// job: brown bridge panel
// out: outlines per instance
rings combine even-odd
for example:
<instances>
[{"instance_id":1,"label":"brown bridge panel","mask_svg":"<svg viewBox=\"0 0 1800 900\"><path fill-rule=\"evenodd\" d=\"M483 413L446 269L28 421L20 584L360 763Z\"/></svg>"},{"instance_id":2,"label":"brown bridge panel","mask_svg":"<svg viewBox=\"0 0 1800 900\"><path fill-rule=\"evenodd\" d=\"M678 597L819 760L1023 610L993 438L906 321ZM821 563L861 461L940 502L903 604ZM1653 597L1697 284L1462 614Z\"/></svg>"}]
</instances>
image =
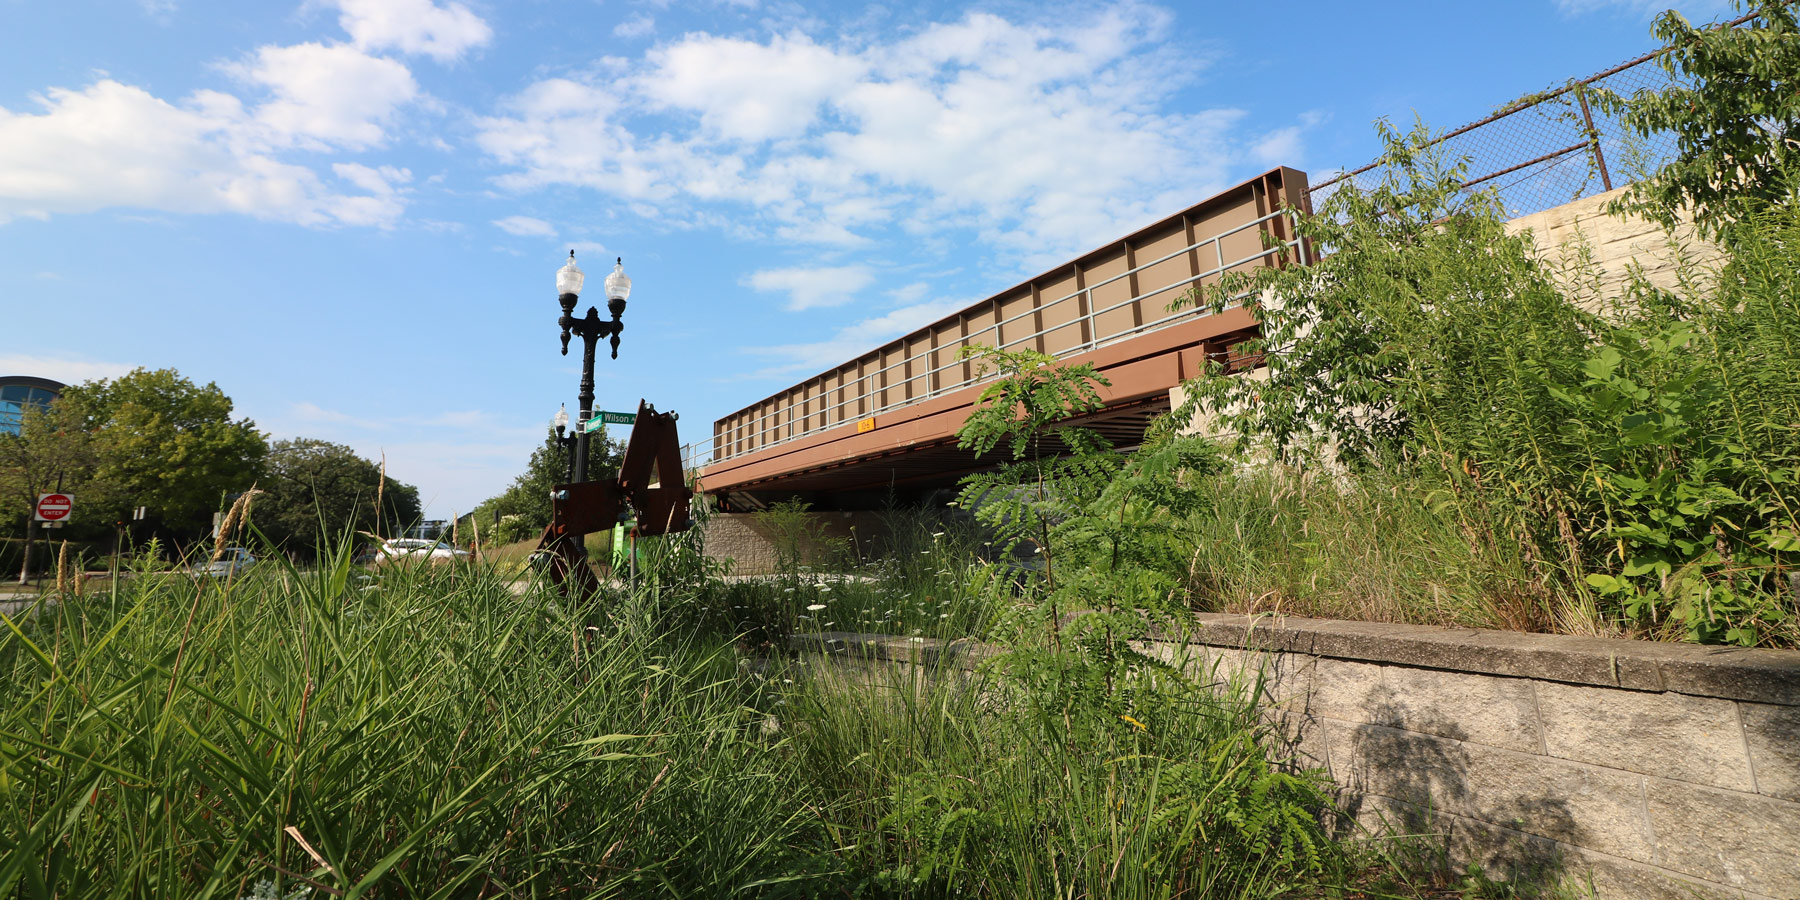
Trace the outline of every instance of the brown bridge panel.
<instances>
[{"instance_id":1,"label":"brown bridge panel","mask_svg":"<svg viewBox=\"0 0 1800 900\"><path fill-rule=\"evenodd\" d=\"M875 430L858 433L854 422L759 452L708 465L702 472L701 489L715 495L752 489L777 490L793 487L800 475L900 454L955 445L955 436L986 384L966 387L936 398L878 415ZM1249 309L1240 308L1204 317L1066 358L1064 364L1092 363L1112 384L1099 392L1108 409L1153 398L1165 405L1168 390L1184 379L1199 376L1204 356L1195 350L1222 336L1245 336L1255 325ZM970 462L967 451L958 451L965 462Z\"/></svg>"}]
</instances>

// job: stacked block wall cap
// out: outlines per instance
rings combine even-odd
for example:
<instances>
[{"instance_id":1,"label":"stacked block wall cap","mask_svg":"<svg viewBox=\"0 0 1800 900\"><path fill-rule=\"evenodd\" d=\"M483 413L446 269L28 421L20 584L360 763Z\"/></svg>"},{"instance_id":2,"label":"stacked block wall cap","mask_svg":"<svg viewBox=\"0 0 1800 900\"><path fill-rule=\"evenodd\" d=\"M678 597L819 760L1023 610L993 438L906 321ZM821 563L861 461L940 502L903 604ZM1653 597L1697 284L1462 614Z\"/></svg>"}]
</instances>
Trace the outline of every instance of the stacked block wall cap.
<instances>
[{"instance_id":1,"label":"stacked block wall cap","mask_svg":"<svg viewBox=\"0 0 1800 900\"><path fill-rule=\"evenodd\" d=\"M1308 617L1202 613L1195 616L1197 627L1188 641L1214 646L1297 653L1320 657L1554 681L1558 682L1776 704L1800 705L1800 651L1756 649L1433 626L1317 619Z\"/></svg>"},{"instance_id":2,"label":"stacked block wall cap","mask_svg":"<svg viewBox=\"0 0 1800 900\"><path fill-rule=\"evenodd\" d=\"M1202 613L1195 616L1196 629L1186 637L1191 644L1292 653L1334 659L1523 678L1642 691L1665 692L1775 705L1800 706L1800 651L1754 649L1435 626L1314 619L1309 617ZM915 663L971 665L1000 652L999 648L966 639L954 641L847 632L829 632L793 636L790 647L796 651L851 655L873 660Z\"/></svg>"}]
</instances>

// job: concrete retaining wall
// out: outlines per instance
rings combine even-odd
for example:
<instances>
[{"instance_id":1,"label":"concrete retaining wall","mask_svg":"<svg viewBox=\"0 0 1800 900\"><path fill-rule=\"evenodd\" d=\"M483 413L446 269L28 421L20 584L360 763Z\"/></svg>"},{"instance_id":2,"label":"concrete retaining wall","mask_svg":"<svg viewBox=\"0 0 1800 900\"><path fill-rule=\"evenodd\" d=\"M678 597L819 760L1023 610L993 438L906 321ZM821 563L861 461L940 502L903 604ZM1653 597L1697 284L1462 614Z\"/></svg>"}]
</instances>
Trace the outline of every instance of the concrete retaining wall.
<instances>
[{"instance_id":1,"label":"concrete retaining wall","mask_svg":"<svg viewBox=\"0 0 1800 900\"><path fill-rule=\"evenodd\" d=\"M742 575L775 574L783 536L778 534L771 521L758 513L713 513L704 524L705 554L709 559L732 561L732 573ZM803 512L805 526L802 533L794 536L801 565L825 564L831 554L841 552L867 556L876 542L885 539L887 525L880 514L873 512Z\"/></svg>"},{"instance_id":2,"label":"concrete retaining wall","mask_svg":"<svg viewBox=\"0 0 1800 900\"><path fill-rule=\"evenodd\" d=\"M1480 862L1491 875L1537 882L1590 884L1601 898L1800 898L1800 652L1735 649L1423 626L1201 614L1187 654L1224 675L1255 666L1267 674L1271 718L1297 765L1327 769L1338 784L1346 811L1372 830L1431 835L1456 863ZM991 650L964 643L832 633L799 639L803 646L860 662L969 664Z\"/></svg>"},{"instance_id":3,"label":"concrete retaining wall","mask_svg":"<svg viewBox=\"0 0 1800 900\"><path fill-rule=\"evenodd\" d=\"M1637 216L1616 217L1606 213L1605 206L1628 190L1624 187L1508 221L1507 230L1513 234L1529 230L1540 258L1555 268L1569 261L1579 246L1584 245L1596 269L1599 295L1615 299L1622 294L1632 269L1637 268L1651 284L1674 290L1679 282L1679 255L1671 243L1672 239L1701 270L1716 268L1724 261L1720 249L1701 240L1691 226L1679 226L1672 235L1657 224ZM1604 309L1588 303L1589 311L1603 313Z\"/></svg>"}]
</instances>

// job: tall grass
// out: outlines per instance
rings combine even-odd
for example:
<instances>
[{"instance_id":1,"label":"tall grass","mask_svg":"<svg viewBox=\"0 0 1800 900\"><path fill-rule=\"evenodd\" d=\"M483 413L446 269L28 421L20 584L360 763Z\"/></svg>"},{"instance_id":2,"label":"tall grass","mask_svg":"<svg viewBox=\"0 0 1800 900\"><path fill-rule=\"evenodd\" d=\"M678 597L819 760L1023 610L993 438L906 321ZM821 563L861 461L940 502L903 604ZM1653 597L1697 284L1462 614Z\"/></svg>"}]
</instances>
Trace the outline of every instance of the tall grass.
<instances>
[{"instance_id":1,"label":"tall grass","mask_svg":"<svg viewBox=\"0 0 1800 900\"><path fill-rule=\"evenodd\" d=\"M893 895L1007 897L1256 897L1281 895L1300 884L1319 885L1326 870L1346 858L1326 840L1317 813L1328 806L1317 777L1279 773L1258 744L1257 685L1188 677L1178 665L1163 672L1153 702L1128 715L1101 714L1096 707L1050 716L1004 668L974 672L926 666L907 670L826 668L797 702L788 723L798 736L795 747L829 793L843 799L833 824L836 840L855 847L865 882Z\"/></svg>"},{"instance_id":2,"label":"tall grass","mask_svg":"<svg viewBox=\"0 0 1800 900\"><path fill-rule=\"evenodd\" d=\"M1376 468L1354 474L1308 471L1270 461L1208 480L1209 511L1190 519L1194 544L1187 580L1202 606L1220 611L1281 613L1356 620L1542 631L1560 615L1557 603L1535 577L1519 544L1481 542L1480 531L1460 522L1442 495L1435 495L1408 473ZM1583 616L1563 615L1565 630L1583 630Z\"/></svg>"},{"instance_id":3,"label":"tall grass","mask_svg":"<svg viewBox=\"0 0 1800 900\"><path fill-rule=\"evenodd\" d=\"M346 895L462 896L572 892L585 896L688 896L814 870L799 859L818 843L796 815L806 798L790 758L752 727L730 650L665 635L634 621L593 626L539 594L520 598L485 570L390 572L361 583L341 552L330 566L309 574L285 569L223 584L147 577L100 597L66 598L24 620L9 620L0 645L0 794L0 891L29 896L240 896L261 881Z\"/></svg>"},{"instance_id":4,"label":"tall grass","mask_svg":"<svg viewBox=\"0 0 1800 900\"><path fill-rule=\"evenodd\" d=\"M1324 794L1314 777L1283 772L1262 745L1251 688L1222 688L1177 666L1143 675L1123 716L1104 703L1070 706L1038 680L1045 662L893 684L874 677L859 685L773 652L745 655L732 632L670 626L668 608L700 582L641 580L637 591L581 610L485 566L358 571L343 550L314 572L278 566L219 582L149 572L87 596L68 595L0 623L0 895L28 897L259 896L1269 897L1328 891L1345 855L1323 839Z\"/></svg>"}]
</instances>

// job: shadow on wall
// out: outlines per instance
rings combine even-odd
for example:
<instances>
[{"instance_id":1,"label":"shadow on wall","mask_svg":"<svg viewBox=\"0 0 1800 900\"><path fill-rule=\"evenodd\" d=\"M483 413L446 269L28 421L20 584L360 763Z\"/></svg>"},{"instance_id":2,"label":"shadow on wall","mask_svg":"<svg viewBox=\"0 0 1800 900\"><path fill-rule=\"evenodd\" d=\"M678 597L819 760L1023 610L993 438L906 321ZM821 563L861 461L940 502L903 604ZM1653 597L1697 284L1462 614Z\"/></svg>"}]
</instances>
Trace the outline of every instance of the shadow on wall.
<instances>
[{"instance_id":1,"label":"shadow on wall","mask_svg":"<svg viewBox=\"0 0 1800 900\"><path fill-rule=\"evenodd\" d=\"M1543 766L1543 758L1524 755L1538 742L1528 685L1490 680L1474 685L1389 684L1388 679L1441 680L1446 674L1287 654L1209 648L1220 676L1263 671L1268 699L1266 714L1292 769L1327 769L1336 783L1342 816L1337 825L1341 837L1364 828L1370 833L1414 836L1443 864L1479 864L1487 878L1508 881L1529 895L1579 880L1580 859L1571 857L1570 846L1612 851L1610 835L1626 821L1638 823L1630 785L1608 783L1608 774L1569 765ZM1459 720L1434 709L1442 695L1462 688L1464 709L1478 709L1472 721ZM1582 797L1581 813L1563 798ZM1594 815L1610 820L1597 827Z\"/></svg>"},{"instance_id":2,"label":"shadow on wall","mask_svg":"<svg viewBox=\"0 0 1800 900\"><path fill-rule=\"evenodd\" d=\"M1348 754L1347 777L1339 777L1340 799L1345 816L1372 831L1424 836L1445 860L1479 864L1488 877L1504 880L1533 892L1558 887L1568 875L1561 842L1591 847L1594 837L1583 832L1566 801L1549 797L1531 783L1530 772L1516 771L1509 777L1492 772L1476 758L1483 748L1466 743L1467 735L1452 722L1423 722L1433 727L1430 734L1372 724L1340 725L1345 733L1331 748L1335 755ZM1377 707L1377 715L1397 713L1397 707Z\"/></svg>"}]
</instances>

